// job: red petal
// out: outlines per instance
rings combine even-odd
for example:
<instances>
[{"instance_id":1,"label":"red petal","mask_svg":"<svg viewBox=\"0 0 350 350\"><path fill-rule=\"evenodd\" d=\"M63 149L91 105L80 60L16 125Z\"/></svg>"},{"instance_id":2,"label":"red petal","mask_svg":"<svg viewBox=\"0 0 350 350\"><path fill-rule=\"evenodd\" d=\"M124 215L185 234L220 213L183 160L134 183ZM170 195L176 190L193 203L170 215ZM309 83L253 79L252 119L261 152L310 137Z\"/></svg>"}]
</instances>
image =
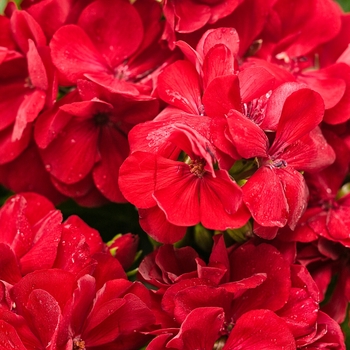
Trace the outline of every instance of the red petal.
<instances>
[{"instance_id":1,"label":"red petal","mask_svg":"<svg viewBox=\"0 0 350 350\"><path fill-rule=\"evenodd\" d=\"M119 175L119 186L125 198L139 208L149 208L155 205L156 203L152 195L154 191L155 185L156 156L153 154L142 152L135 152L126 159L120 168ZM143 186L139 186L141 182Z\"/></svg>"},{"instance_id":2,"label":"red petal","mask_svg":"<svg viewBox=\"0 0 350 350\"><path fill-rule=\"evenodd\" d=\"M44 64L33 41L29 39L29 49L27 53L28 68L29 76L31 81L34 86L43 90L48 90L48 78Z\"/></svg>"},{"instance_id":3,"label":"red petal","mask_svg":"<svg viewBox=\"0 0 350 350\"><path fill-rule=\"evenodd\" d=\"M350 68L348 64L339 63L328 68L331 70L332 76L335 78L344 80L346 83L346 87L345 92L340 101L332 108L325 111L324 121L330 124L339 124L349 120L350 106L349 100L350 96Z\"/></svg>"},{"instance_id":4,"label":"red petal","mask_svg":"<svg viewBox=\"0 0 350 350\"><path fill-rule=\"evenodd\" d=\"M68 25L60 28L53 37L50 43L52 58L54 64L67 81L64 82L68 85L75 84L77 80L84 77L84 74L91 72L92 73L109 73L108 65L94 45L87 34L79 27L75 25Z\"/></svg>"},{"instance_id":5,"label":"red petal","mask_svg":"<svg viewBox=\"0 0 350 350\"><path fill-rule=\"evenodd\" d=\"M136 85L131 82L124 81L122 80L116 79L113 75L105 73L90 73L88 74L84 74L84 78L85 77L95 83L100 85L111 92L119 94L126 96L131 96L135 98L141 98L140 93ZM142 96L142 99L149 100L151 96Z\"/></svg>"},{"instance_id":6,"label":"red petal","mask_svg":"<svg viewBox=\"0 0 350 350\"><path fill-rule=\"evenodd\" d=\"M308 188L302 175L297 171L289 167L285 167L287 168L275 169L276 173L279 178L284 189L285 195L288 205L289 211L288 224L291 229L294 230L297 223L304 212L306 208L309 194Z\"/></svg>"},{"instance_id":7,"label":"red petal","mask_svg":"<svg viewBox=\"0 0 350 350\"><path fill-rule=\"evenodd\" d=\"M68 271L74 274L79 274L80 277L86 270L86 273L91 273L93 270L96 263L91 258L90 250L88 245L85 241L85 237L79 232L79 230L73 225L69 227L65 226L62 229L62 234L61 239L57 248L56 258L53 267Z\"/></svg>"},{"instance_id":8,"label":"red petal","mask_svg":"<svg viewBox=\"0 0 350 350\"><path fill-rule=\"evenodd\" d=\"M166 102L186 112L198 115L201 104L201 91L198 74L193 66L189 62L180 60L167 67L158 77L158 86L157 90L160 97L162 99ZM179 77L183 77L180 80Z\"/></svg>"},{"instance_id":9,"label":"red petal","mask_svg":"<svg viewBox=\"0 0 350 350\"><path fill-rule=\"evenodd\" d=\"M51 38L58 29L66 22L69 12L70 11L74 12L71 8L71 4L69 0L58 1L56 0L46 0L39 2L31 3L29 7L24 7L22 3L22 9L24 9L33 16L34 19L38 22L48 38Z\"/></svg>"},{"instance_id":10,"label":"red petal","mask_svg":"<svg viewBox=\"0 0 350 350\"><path fill-rule=\"evenodd\" d=\"M7 244L0 243L0 266L1 264L0 278L1 280L11 284L14 284L20 280L22 276L20 271L18 262L16 257L14 253L11 249Z\"/></svg>"},{"instance_id":11,"label":"red petal","mask_svg":"<svg viewBox=\"0 0 350 350\"><path fill-rule=\"evenodd\" d=\"M242 192L239 186L231 179L226 171L222 170L215 170L216 178L205 174L200 183L200 208L201 222L206 228L211 229L224 230L228 228L235 228L243 226L248 220L250 216L247 210L243 211L239 211L242 203Z\"/></svg>"},{"instance_id":12,"label":"red petal","mask_svg":"<svg viewBox=\"0 0 350 350\"><path fill-rule=\"evenodd\" d=\"M269 310L254 310L246 313L238 319L223 348L223 350L237 349L254 350L262 349L277 350L283 349L288 350L296 350L295 340L286 323L274 313Z\"/></svg>"},{"instance_id":13,"label":"red petal","mask_svg":"<svg viewBox=\"0 0 350 350\"><path fill-rule=\"evenodd\" d=\"M247 159L255 157L267 157L267 151L269 146L269 142L267 136L260 127L237 111L231 110L228 116L227 121L231 138L235 147L240 155L242 157Z\"/></svg>"},{"instance_id":14,"label":"red petal","mask_svg":"<svg viewBox=\"0 0 350 350\"><path fill-rule=\"evenodd\" d=\"M11 290L11 295L16 304L19 313L23 314L25 310L29 297L33 290L43 290L49 293L58 303L61 310L63 310L67 302L72 296L73 290L76 284L76 280L73 274L59 269L51 269L49 270L37 270L23 277ZM66 288L62 288L63 285Z\"/></svg>"},{"instance_id":15,"label":"red petal","mask_svg":"<svg viewBox=\"0 0 350 350\"><path fill-rule=\"evenodd\" d=\"M68 218L64 223L65 227L67 225L73 225L78 228L79 232L80 232L85 236L85 240L89 246L90 252L91 255L104 250L105 246L100 235L98 231L87 225L81 218L76 215L72 215L68 217Z\"/></svg>"},{"instance_id":16,"label":"red petal","mask_svg":"<svg viewBox=\"0 0 350 350\"><path fill-rule=\"evenodd\" d=\"M239 83L238 77L235 75L226 76L218 77L212 80L205 91L202 99L204 107L205 114L211 117L223 117L228 114L231 109L241 111L241 101Z\"/></svg>"},{"instance_id":17,"label":"red petal","mask_svg":"<svg viewBox=\"0 0 350 350\"><path fill-rule=\"evenodd\" d=\"M66 103L68 104L76 101L78 97L78 93L76 89L74 91L66 95L61 99L50 109L41 114L36 120L34 134L37 145L41 148L46 148L49 144L64 128L68 123L72 117L72 116L64 112L59 110L59 107Z\"/></svg>"},{"instance_id":18,"label":"red petal","mask_svg":"<svg viewBox=\"0 0 350 350\"><path fill-rule=\"evenodd\" d=\"M180 349L180 348L187 349L212 349L225 319L223 308L209 307L200 307L190 312L182 324L179 333L171 340L167 343L166 348L172 347Z\"/></svg>"},{"instance_id":19,"label":"red petal","mask_svg":"<svg viewBox=\"0 0 350 350\"><path fill-rule=\"evenodd\" d=\"M27 253L21 257L20 261L22 274L26 274L35 270L42 269L51 268L56 258L58 244L61 237L62 229L61 225L62 217L61 213L57 210L55 210L48 214L45 218L40 221L40 225L33 240L33 245Z\"/></svg>"},{"instance_id":20,"label":"red petal","mask_svg":"<svg viewBox=\"0 0 350 350\"><path fill-rule=\"evenodd\" d=\"M172 244L182 239L186 233L187 227L185 226L178 226L174 225L167 221L167 219L164 213L157 205L153 207L148 209L139 209L140 223L142 229L150 235L153 239L157 241L165 244L169 243Z\"/></svg>"},{"instance_id":21,"label":"red petal","mask_svg":"<svg viewBox=\"0 0 350 350\"><path fill-rule=\"evenodd\" d=\"M280 119L278 125L275 139L269 153L271 154L280 152L286 147L299 139L311 131L322 121L324 110L324 104L321 96L317 93L309 89L301 89L296 91L286 98Z\"/></svg>"},{"instance_id":22,"label":"red petal","mask_svg":"<svg viewBox=\"0 0 350 350\"><path fill-rule=\"evenodd\" d=\"M277 314L285 320L289 327L295 338L298 338L312 333L315 329L319 307L318 302L317 302L311 298L307 291L303 289L297 288L292 288L290 292L290 296L288 302L282 309L278 310Z\"/></svg>"},{"instance_id":23,"label":"red petal","mask_svg":"<svg viewBox=\"0 0 350 350\"><path fill-rule=\"evenodd\" d=\"M26 95L21 105L18 110L14 127L12 137L12 141L20 140L28 123L29 123L35 120L40 112L43 108L45 104L45 100L46 94L43 90L36 89L31 93Z\"/></svg>"},{"instance_id":24,"label":"red petal","mask_svg":"<svg viewBox=\"0 0 350 350\"><path fill-rule=\"evenodd\" d=\"M262 226L275 226L282 227L286 225L288 218L288 204L284 192L283 186L280 179L277 175L275 171L266 166L262 166L247 182L243 187L243 198L244 202L250 211L254 219Z\"/></svg>"},{"instance_id":25,"label":"red petal","mask_svg":"<svg viewBox=\"0 0 350 350\"><path fill-rule=\"evenodd\" d=\"M274 76L265 69L261 67L249 67L239 72L238 76L240 84L240 91L243 104L244 103L251 101L254 99L259 98L274 88L275 84L275 80Z\"/></svg>"},{"instance_id":26,"label":"red petal","mask_svg":"<svg viewBox=\"0 0 350 350\"><path fill-rule=\"evenodd\" d=\"M3 164L13 160L21 154L25 149L28 145L31 138L31 133L32 129L29 125L24 131L22 137L18 140L12 141L12 127L8 127L7 129L0 131L0 164Z\"/></svg>"},{"instance_id":27,"label":"red petal","mask_svg":"<svg viewBox=\"0 0 350 350\"><path fill-rule=\"evenodd\" d=\"M19 80L12 83L0 84L0 105L1 111L0 130L2 130L9 126L15 121L18 109L22 103L24 98L30 91L30 89L23 86L23 80Z\"/></svg>"},{"instance_id":28,"label":"red petal","mask_svg":"<svg viewBox=\"0 0 350 350\"><path fill-rule=\"evenodd\" d=\"M218 44L211 48L207 54L204 59L203 66L203 84L205 89L211 81L215 78L220 76L231 75L235 74L235 62L231 52L224 44Z\"/></svg>"},{"instance_id":29,"label":"red petal","mask_svg":"<svg viewBox=\"0 0 350 350\"><path fill-rule=\"evenodd\" d=\"M196 49L202 57L205 57L208 53L215 45L222 44L226 46L234 57L237 55L239 48L239 37L237 32L234 28L231 27L227 28L221 28L213 29L206 31L198 43Z\"/></svg>"},{"instance_id":30,"label":"red petal","mask_svg":"<svg viewBox=\"0 0 350 350\"><path fill-rule=\"evenodd\" d=\"M53 344L57 342L57 336L59 324L61 313L60 307L58 303L54 298L54 297L44 290L37 289L32 291L28 298L28 302L26 306L30 314L32 323L34 328L38 330L39 336L42 344L46 349L51 343Z\"/></svg>"},{"instance_id":31,"label":"red petal","mask_svg":"<svg viewBox=\"0 0 350 350\"><path fill-rule=\"evenodd\" d=\"M264 282L255 286L255 288L251 288L247 290L240 296L236 299L236 303L233 305L236 316L242 315L249 310L258 309L263 309L278 310L284 306L288 300L291 286L290 263L286 261L280 252L273 246L265 243L258 246L248 243L231 253L230 258L230 281L241 282L245 283L245 280L256 275L259 283L259 275L265 276ZM236 268L240 265L239 269Z\"/></svg>"},{"instance_id":32,"label":"red petal","mask_svg":"<svg viewBox=\"0 0 350 350\"><path fill-rule=\"evenodd\" d=\"M176 18L175 31L182 33L190 33L194 31L203 27L207 23L210 18L211 14L210 7L205 4L197 3L193 2L189 3L177 2L173 5L174 7L174 14ZM190 14L196 13L195 17ZM166 11L165 16L167 17Z\"/></svg>"},{"instance_id":33,"label":"red petal","mask_svg":"<svg viewBox=\"0 0 350 350\"><path fill-rule=\"evenodd\" d=\"M317 127L302 138L296 141L283 152L281 156L290 166L298 170L308 171L313 172L322 170L334 162L335 158L335 153L323 136L321 130Z\"/></svg>"},{"instance_id":34,"label":"red petal","mask_svg":"<svg viewBox=\"0 0 350 350\"><path fill-rule=\"evenodd\" d=\"M276 130L279 123L286 99L292 94L297 91L304 88L304 85L297 83L284 83L276 88L273 92L268 101L266 109L265 117L262 122L260 126L263 130Z\"/></svg>"},{"instance_id":35,"label":"red petal","mask_svg":"<svg viewBox=\"0 0 350 350\"><path fill-rule=\"evenodd\" d=\"M158 205L165 213L168 221L174 225L183 226L191 226L200 222L199 190L200 180L197 176L191 173L188 165L183 163L162 158L158 158L156 162L156 173L154 197Z\"/></svg>"},{"instance_id":36,"label":"red petal","mask_svg":"<svg viewBox=\"0 0 350 350\"><path fill-rule=\"evenodd\" d=\"M109 113L114 108L111 104L100 100L96 98L94 100L88 101L74 102L67 104L62 105L59 109L71 115L84 119L92 119L95 114L102 113Z\"/></svg>"},{"instance_id":37,"label":"red petal","mask_svg":"<svg viewBox=\"0 0 350 350\"><path fill-rule=\"evenodd\" d=\"M1 349L6 350L13 350L14 348L20 350L24 350L28 349L28 348L24 346L16 331L16 329L11 325L3 320L0 320L0 345Z\"/></svg>"},{"instance_id":38,"label":"red petal","mask_svg":"<svg viewBox=\"0 0 350 350\"><path fill-rule=\"evenodd\" d=\"M120 190L118 185L119 171L121 165L128 155L129 151L128 142L126 136L122 134L119 130L110 127L108 128L102 128L100 137L99 150L101 157L100 161L93 170L93 177L97 188L105 197L114 202L124 202L126 201Z\"/></svg>"},{"instance_id":39,"label":"red petal","mask_svg":"<svg viewBox=\"0 0 350 350\"><path fill-rule=\"evenodd\" d=\"M77 182L84 178L91 170L96 161L97 149L97 143L99 131L92 120L81 121L77 118L73 118L70 123L66 126L65 131L58 135L58 137L52 141L48 147L41 152L44 163L47 170L61 181L68 184Z\"/></svg>"},{"instance_id":40,"label":"red petal","mask_svg":"<svg viewBox=\"0 0 350 350\"><path fill-rule=\"evenodd\" d=\"M340 70L343 75L346 68L342 64L338 64L331 67L314 71L306 72L299 76L297 80L305 83L313 90L319 93L322 97L324 101L326 109L329 109L337 105L344 95L347 85L345 80L340 78L334 77L332 74L332 70ZM336 76L340 76L340 74L336 74Z\"/></svg>"},{"instance_id":41,"label":"red petal","mask_svg":"<svg viewBox=\"0 0 350 350\"><path fill-rule=\"evenodd\" d=\"M18 45L25 54L28 50L28 39L32 39L36 46L46 46L46 39L44 34L41 28L37 22L33 18L30 14L25 11L15 11L11 17L11 23L12 33Z\"/></svg>"},{"instance_id":42,"label":"red petal","mask_svg":"<svg viewBox=\"0 0 350 350\"><path fill-rule=\"evenodd\" d=\"M143 35L143 26L139 15L134 6L123 0L117 0L107 3L102 0L97 0L88 5L81 14L79 18L78 25L83 28L85 32L92 41L97 49L108 62L110 66L114 68L136 51L142 41Z\"/></svg>"}]
</instances>

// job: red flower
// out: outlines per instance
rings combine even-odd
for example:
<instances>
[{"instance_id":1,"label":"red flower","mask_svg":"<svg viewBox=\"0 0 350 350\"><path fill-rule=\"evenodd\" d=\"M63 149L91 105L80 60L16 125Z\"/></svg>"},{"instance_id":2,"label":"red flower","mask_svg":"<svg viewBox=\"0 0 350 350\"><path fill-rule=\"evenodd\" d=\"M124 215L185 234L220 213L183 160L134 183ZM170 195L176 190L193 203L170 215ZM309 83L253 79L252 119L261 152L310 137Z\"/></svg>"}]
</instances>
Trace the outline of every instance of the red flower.
<instances>
[{"instance_id":1,"label":"red flower","mask_svg":"<svg viewBox=\"0 0 350 350\"><path fill-rule=\"evenodd\" d=\"M243 189L243 198L253 217L259 226L256 230L257 234L270 239L276 235L277 230L266 230L262 227L282 227L288 224L293 230L304 211L307 203L308 190L302 175L296 170L303 170L314 171L324 167L334 161L334 154L332 150L327 144L319 130L314 128L321 122L323 113L323 103L319 95L311 90L303 87L291 84L284 84L275 90L271 96L259 127L250 119L250 114L245 116L235 111L231 111L227 119L230 136L237 151L244 159L258 157L258 169L248 180ZM268 137L261 129L277 130L271 147Z\"/></svg>"},{"instance_id":2,"label":"red flower","mask_svg":"<svg viewBox=\"0 0 350 350\"><path fill-rule=\"evenodd\" d=\"M72 197L83 205L94 206L101 204L108 199L117 202L125 201L118 186L119 167L128 154L129 150L127 135L132 126L139 122L152 118L158 110L158 104L157 100L145 101L134 101L111 92L94 83L85 81L78 81L79 94L75 91L65 96L54 109L48 111L38 119L35 132L36 140L41 149L41 154L46 168L52 176L52 181L59 191L68 196Z\"/></svg>"},{"instance_id":3,"label":"red flower","mask_svg":"<svg viewBox=\"0 0 350 350\"><path fill-rule=\"evenodd\" d=\"M155 54L151 46L156 45L160 35L161 26L159 22L161 17L161 8L155 1L138 1L132 6L128 1L120 0L110 3L100 0L91 3L82 11L76 25L66 25L57 30L50 43L53 61L60 73L60 78L63 85L69 85L76 84L78 79L87 78L116 92L139 99L148 100L152 86L148 86L147 81L152 85L152 73L161 66L169 55L169 51L163 50L157 45ZM144 10L147 3L147 11Z\"/></svg>"},{"instance_id":4,"label":"red flower","mask_svg":"<svg viewBox=\"0 0 350 350\"><path fill-rule=\"evenodd\" d=\"M201 135L184 124L173 125L172 141L179 147L177 155L182 148L189 156L185 163L166 158L159 155L142 152L135 152L130 155L123 164L120 170L120 187L127 199L139 208L146 209L157 207L164 213L168 222L173 225L183 227L191 226L201 222L205 227L213 229L225 229L231 227L241 227L248 219L247 211L241 205L241 190L225 170L213 170L213 160L209 142ZM164 218L156 214L155 217L147 217L154 222L160 221L157 225L153 224L149 234L157 240L166 243L172 243L180 239L184 233L182 230L172 237L161 226L160 222ZM138 186L141 181L143 186Z\"/></svg>"}]
</instances>

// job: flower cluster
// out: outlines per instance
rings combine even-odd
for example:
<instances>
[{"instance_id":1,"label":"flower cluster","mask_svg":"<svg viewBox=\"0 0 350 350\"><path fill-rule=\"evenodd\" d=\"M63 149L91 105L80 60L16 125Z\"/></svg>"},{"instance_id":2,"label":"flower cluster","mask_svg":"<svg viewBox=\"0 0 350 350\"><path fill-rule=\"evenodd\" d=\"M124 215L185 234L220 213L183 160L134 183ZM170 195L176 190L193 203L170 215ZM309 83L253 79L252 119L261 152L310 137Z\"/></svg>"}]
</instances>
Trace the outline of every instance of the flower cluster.
<instances>
[{"instance_id":1,"label":"flower cluster","mask_svg":"<svg viewBox=\"0 0 350 350\"><path fill-rule=\"evenodd\" d=\"M0 184L17 193L0 209L0 345L6 349L138 349L146 345L148 350L167 349L346 349L340 324L346 320L350 291L350 18L334 0L133 0L21 0L19 5L9 1L0 20ZM98 233L75 215L65 220L55 206L69 197L83 207L97 207L107 203L130 203L137 208L140 226L154 241L164 244L145 257L138 267L138 282L128 280L125 271L137 265L139 237L130 233L117 236L106 245Z\"/></svg>"}]
</instances>

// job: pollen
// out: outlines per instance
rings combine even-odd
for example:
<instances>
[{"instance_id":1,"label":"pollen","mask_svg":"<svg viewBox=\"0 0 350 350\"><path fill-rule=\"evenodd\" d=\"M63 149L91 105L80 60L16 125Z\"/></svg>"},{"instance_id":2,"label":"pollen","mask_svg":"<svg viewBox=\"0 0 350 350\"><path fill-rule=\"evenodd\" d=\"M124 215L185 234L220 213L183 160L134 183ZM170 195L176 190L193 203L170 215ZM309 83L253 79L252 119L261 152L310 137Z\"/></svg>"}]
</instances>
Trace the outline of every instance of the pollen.
<instances>
[{"instance_id":1,"label":"pollen","mask_svg":"<svg viewBox=\"0 0 350 350\"><path fill-rule=\"evenodd\" d=\"M191 163L189 165L190 168L190 172L200 178L202 178L205 171L204 168L205 164L205 160L203 159L198 159L191 161Z\"/></svg>"},{"instance_id":2,"label":"pollen","mask_svg":"<svg viewBox=\"0 0 350 350\"><path fill-rule=\"evenodd\" d=\"M79 338L75 338L73 341L73 349L71 350L81 350L86 349L85 346L85 342Z\"/></svg>"}]
</instances>

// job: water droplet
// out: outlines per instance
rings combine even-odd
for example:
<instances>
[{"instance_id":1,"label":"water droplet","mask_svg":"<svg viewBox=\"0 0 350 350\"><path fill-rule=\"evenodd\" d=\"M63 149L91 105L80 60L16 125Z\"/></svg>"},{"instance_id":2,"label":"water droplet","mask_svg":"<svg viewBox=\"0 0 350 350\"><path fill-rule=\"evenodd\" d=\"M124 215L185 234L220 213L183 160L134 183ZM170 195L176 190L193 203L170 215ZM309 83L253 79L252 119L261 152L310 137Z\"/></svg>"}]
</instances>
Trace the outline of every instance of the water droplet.
<instances>
[{"instance_id":1,"label":"water droplet","mask_svg":"<svg viewBox=\"0 0 350 350\"><path fill-rule=\"evenodd\" d=\"M51 165L47 164L46 166L45 164L45 169L49 172L50 172L52 168Z\"/></svg>"}]
</instances>

